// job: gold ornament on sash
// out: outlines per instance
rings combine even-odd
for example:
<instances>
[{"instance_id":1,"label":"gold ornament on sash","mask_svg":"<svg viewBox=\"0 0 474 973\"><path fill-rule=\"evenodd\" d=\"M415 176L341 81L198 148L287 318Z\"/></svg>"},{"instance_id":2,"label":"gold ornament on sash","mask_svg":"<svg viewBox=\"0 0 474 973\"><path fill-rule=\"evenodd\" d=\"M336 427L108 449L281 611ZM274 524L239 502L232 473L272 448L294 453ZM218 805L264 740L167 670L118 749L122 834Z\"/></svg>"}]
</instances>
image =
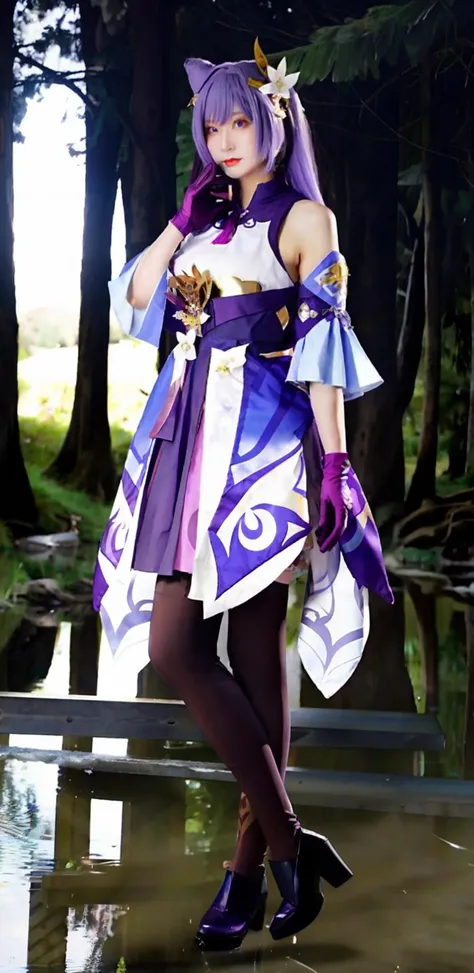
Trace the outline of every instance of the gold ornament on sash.
<instances>
[{"instance_id":1,"label":"gold ornament on sash","mask_svg":"<svg viewBox=\"0 0 474 973\"><path fill-rule=\"evenodd\" d=\"M210 298L213 284L209 270L201 274L195 265L192 265L192 275L182 274L171 277L168 282L169 289L174 291L184 300L185 308L174 313L175 318L182 321L186 327L194 329L198 337L202 336L201 326L208 316L203 313L204 309Z\"/></svg>"}]
</instances>

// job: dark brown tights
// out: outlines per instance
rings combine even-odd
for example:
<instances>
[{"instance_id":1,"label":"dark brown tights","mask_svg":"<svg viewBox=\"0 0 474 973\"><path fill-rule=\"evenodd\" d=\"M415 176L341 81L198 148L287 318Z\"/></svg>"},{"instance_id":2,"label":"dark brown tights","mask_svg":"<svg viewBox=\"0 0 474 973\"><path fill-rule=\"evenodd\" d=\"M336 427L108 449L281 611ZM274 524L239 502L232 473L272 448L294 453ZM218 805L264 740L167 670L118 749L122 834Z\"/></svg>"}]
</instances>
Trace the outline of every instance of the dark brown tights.
<instances>
[{"instance_id":1,"label":"dark brown tights","mask_svg":"<svg viewBox=\"0 0 474 973\"><path fill-rule=\"evenodd\" d=\"M276 582L247 602L229 611L228 652L232 675L217 657L217 642L221 620L221 615L203 620L202 603L188 598L189 579L158 579L152 616L149 651L151 662L162 677L184 701L212 747L234 775L242 788L237 849L233 868L243 874L250 874L261 862L268 845L272 859L282 860L294 857L297 822L283 783L288 754L290 725L287 695L285 650L285 626L288 586Z\"/></svg>"}]
</instances>

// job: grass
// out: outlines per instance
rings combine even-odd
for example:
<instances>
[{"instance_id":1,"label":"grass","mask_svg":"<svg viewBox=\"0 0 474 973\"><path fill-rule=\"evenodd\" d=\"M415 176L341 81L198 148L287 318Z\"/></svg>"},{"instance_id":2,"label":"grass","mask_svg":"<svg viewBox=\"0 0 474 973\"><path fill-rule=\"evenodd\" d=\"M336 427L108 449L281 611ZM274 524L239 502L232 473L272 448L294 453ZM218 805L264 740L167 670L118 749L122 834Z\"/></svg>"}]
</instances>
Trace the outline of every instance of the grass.
<instances>
[{"instance_id":1,"label":"grass","mask_svg":"<svg viewBox=\"0 0 474 973\"><path fill-rule=\"evenodd\" d=\"M97 542L105 526L111 505L89 497L85 493L58 483L44 474L44 470L48 468L58 454L67 431L67 424L52 418L46 422L30 417L20 417L20 431L23 454L40 515L41 530L46 533L60 532L69 529L71 514L80 518L80 535L83 542ZM129 432L118 426L111 426L112 450L117 472L123 468L131 436Z\"/></svg>"},{"instance_id":2,"label":"grass","mask_svg":"<svg viewBox=\"0 0 474 973\"><path fill-rule=\"evenodd\" d=\"M110 511L110 504L101 502L45 476L44 472L58 454L67 431L72 410L77 364L77 348L41 349L31 356L21 356L18 369L19 379L19 417L22 448L28 472L40 513L41 530L46 533L68 530L71 514L80 517L80 537L86 543L96 544L99 540ZM156 357L152 349L142 343L125 340L109 345L109 399L108 404L113 456L118 473L122 469L130 441L146 401L146 395L151 389L156 378ZM0 524L0 549L9 546L9 541Z\"/></svg>"}]
</instances>

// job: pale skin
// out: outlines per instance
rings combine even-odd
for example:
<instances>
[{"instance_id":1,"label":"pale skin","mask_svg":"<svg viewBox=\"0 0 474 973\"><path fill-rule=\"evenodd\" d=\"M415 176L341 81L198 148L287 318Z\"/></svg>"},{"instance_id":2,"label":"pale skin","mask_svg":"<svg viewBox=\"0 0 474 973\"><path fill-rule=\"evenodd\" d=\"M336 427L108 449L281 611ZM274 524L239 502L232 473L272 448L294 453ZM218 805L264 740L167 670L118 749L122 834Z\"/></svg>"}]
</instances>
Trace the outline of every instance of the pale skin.
<instances>
[{"instance_id":1,"label":"pale skin","mask_svg":"<svg viewBox=\"0 0 474 973\"><path fill-rule=\"evenodd\" d=\"M318 263L332 250L338 250L337 226L334 214L322 204L308 200L301 200L293 206L282 227L279 243L281 256L291 278L295 281L304 281ZM206 124L207 145L212 158L227 176L239 180L243 209L247 207L258 184L272 179L274 174L265 171L265 163L258 158L254 124L237 109L229 120L219 125L211 121ZM158 282L183 238L175 226L170 223L144 255L132 279L128 297L134 307L146 307ZM342 389L318 383L310 383L310 399L325 453L346 453L346 438ZM239 160L235 163L227 165L230 160Z\"/></svg>"}]
</instances>

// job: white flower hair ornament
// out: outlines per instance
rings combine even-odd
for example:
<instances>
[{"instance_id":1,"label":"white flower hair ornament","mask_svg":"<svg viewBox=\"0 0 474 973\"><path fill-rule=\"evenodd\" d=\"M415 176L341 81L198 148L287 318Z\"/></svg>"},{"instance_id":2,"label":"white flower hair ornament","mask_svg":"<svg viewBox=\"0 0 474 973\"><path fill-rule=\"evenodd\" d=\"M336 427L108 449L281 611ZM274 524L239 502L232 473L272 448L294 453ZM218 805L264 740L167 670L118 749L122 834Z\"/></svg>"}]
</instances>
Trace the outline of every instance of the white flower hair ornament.
<instances>
[{"instance_id":1,"label":"white flower hair ornament","mask_svg":"<svg viewBox=\"0 0 474 973\"><path fill-rule=\"evenodd\" d=\"M277 68L272 67L269 63L261 48L257 37L254 46L254 55L258 68L265 77L270 79L266 82L261 82L249 77L248 82L251 87L256 87L262 95L270 97L273 106L272 110L276 117L284 119L286 115L286 105L290 98L290 90L297 84L300 72L287 74L287 64L286 57L282 58Z\"/></svg>"}]
</instances>

